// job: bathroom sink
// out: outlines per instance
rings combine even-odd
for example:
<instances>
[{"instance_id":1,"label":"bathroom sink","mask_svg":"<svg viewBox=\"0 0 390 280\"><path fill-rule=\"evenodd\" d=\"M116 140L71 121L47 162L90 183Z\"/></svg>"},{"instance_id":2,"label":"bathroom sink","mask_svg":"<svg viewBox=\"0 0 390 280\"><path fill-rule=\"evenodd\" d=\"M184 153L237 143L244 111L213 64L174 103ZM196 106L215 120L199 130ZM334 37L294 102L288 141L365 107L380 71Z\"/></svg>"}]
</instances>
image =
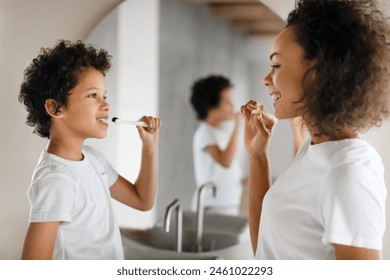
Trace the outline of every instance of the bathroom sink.
<instances>
[{"instance_id":1,"label":"bathroom sink","mask_svg":"<svg viewBox=\"0 0 390 280\"><path fill-rule=\"evenodd\" d=\"M183 212L183 219L182 244L182 253L176 252L176 223L174 223L176 214L172 214L172 220L170 230L168 233L162 230L162 221L157 222L153 229L145 230L141 230L121 229L122 240L124 249L124 255L125 259L147 259L162 260L166 259L175 260L181 260L236 259L253 259L253 255L249 238L249 229L247 219L241 217L217 215L218 214L204 214L204 227L202 239L202 252L196 252L196 213L190 212Z\"/></svg>"},{"instance_id":2,"label":"bathroom sink","mask_svg":"<svg viewBox=\"0 0 390 280\"><path fill-rule=\"evenodd\" d=\"M208 253L195 253L185 252L179 253L173 250L166 250L158 248L151 246L149 240L150 240L151 230L141 231L135 230L121 229L122 242L124 249L124 258L128 260L215 260L222 259L221 257Z\"/></svg>"},{"instance_id":3,"label":"bathroom sink","mask_svg":"<svg viewBox=\"0 0 390 280\"><path fill-rule=\"evenodd\" d=\"M202 251L212 251L221 249L229 247L238 244L239 240L238 236L229 234L204 232L202 240ZM176 235L175 231L171 231L167 233L160 228L157 227L152 230L151 237L149 245L160 249L171 250L175 250L176 242ZM195 244L196 236L196 232L188 230L183 230L182 249L183 252L195 252L196 250Z\"/></svg>"},{"instance_id":4,"label":"bathroom sink","mask_svg":"<svg viewBox=\"0 0 390 280\"><path fill-rule=\"evenodd\" d=\"M204 222L202 242L202 251L211 251L218 250L233 246L242 242L249 241L249 236L247 219L242 217L218 215L219 214L204 214ZM151 235L148 242L152 247L168 250L174 250L176 242L176 224L172 224L172 227L168 233L162 230L162 222L158 222L155 227L151 231ZM190 212L183 212L183 231L182 250L185 252L192 252L196 251L195 243L196 237L196 224L197 218L196 213Z\"/></svg>"},{"instance_id":5,"label":"bathroom sink","mask_svg":"<svg viewBox=\"0 0 390 280\"><path fill-rule=\"evenodd\" d=\"M183 252L179 253L173 250L168 250L156 248L150 245L151 234L152 230L141 230L121 229L122 241L124 252L124 258L128 260L223 260L253 260L253 255L250 241L245 241L241 243L222 249L211 251L197 253L193 252Z\"/></svg>"}]
</instances>

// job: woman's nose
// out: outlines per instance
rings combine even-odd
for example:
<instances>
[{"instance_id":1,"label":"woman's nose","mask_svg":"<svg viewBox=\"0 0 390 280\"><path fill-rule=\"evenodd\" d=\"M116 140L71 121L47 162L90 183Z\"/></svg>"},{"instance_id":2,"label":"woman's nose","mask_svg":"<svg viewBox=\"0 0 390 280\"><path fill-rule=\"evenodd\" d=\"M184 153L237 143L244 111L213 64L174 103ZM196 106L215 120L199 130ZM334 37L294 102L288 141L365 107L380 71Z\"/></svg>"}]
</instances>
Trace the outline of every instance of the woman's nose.
<instances>
[{"instance_id":1,"label":"woman's nose","mask_svg":"<svg viewBox=\"0 0 390 280\"><path fill-rule=\"evenodd\" d=\"M263 79L263 84L266 86L270 86L272 83L272 71L270 71Z\"/></svg>"}]
</instances>

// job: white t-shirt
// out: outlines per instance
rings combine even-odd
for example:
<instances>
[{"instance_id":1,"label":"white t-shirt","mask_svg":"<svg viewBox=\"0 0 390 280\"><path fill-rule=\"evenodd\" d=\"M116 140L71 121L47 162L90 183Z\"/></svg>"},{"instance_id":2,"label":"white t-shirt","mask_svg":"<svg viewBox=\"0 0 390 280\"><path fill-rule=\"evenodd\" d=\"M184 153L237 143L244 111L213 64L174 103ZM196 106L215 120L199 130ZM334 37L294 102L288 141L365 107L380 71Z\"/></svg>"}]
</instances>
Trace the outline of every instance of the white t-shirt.
<instances>
[{"instance_id":1,"label":"white t-shirt","mask_svg":"<svg viewBox=\"0 0 390 280\"><path fill-rule=\"evenodd\" d=\"M385 211L386 189L384 181L384 168L380 157L372 146L363 140L357 139L346 139L346 140L326 142L314 145L310 145L310 140L303 146L287 169L277 180L269 190L264 198L259 230L259 234L256 259L335 259L335 252L332 244L336 244L382 250L382 241L385 229Z\"/></svg>"},{"instance_id":2,"label":"white t-shirt","mask_svg":"<svg viewBox=\"0 0 390 280\"><path fill-rule=\"evenodd\" d=\"M110 199L109 187L115 183L118 177L117 173L103 156L91 147L84 146L82 150L84 157L83 161L75 161L67 160L43 151L39 159L38 164L34 172L31 185L28 191L28 197L31 205L30 222L39 222L60 221L53 257L55 259L123 259L123 249L119 229L115 221Z\"/></svg>"},{"instance_id":3,"label":"white t-shirt","mask_svg":"<svg viewBox=\"0 0 390 280\"><path fill-rule=\"evenodd\" d=\"M242 187L241 183L242 177L242 173L236 158L234 158L229 168L224 167L214 160L210 153L205 150L208 146L217 145L220 150L225 150L231 138L233 130L233 126L232 122L224 122L220 129L217 129L209 125L205 122L201 122L194 135L193 144L194 166L196 183L198 188L211 181L215 183L217 187L217 191L216 198L212 197L212 193L211 190L205 193L205 206L212 206L221 207L232 206L239 207L241 199ZM192 209L196 210L196 196L193 197Z\"/></svg>"}]
</instances>

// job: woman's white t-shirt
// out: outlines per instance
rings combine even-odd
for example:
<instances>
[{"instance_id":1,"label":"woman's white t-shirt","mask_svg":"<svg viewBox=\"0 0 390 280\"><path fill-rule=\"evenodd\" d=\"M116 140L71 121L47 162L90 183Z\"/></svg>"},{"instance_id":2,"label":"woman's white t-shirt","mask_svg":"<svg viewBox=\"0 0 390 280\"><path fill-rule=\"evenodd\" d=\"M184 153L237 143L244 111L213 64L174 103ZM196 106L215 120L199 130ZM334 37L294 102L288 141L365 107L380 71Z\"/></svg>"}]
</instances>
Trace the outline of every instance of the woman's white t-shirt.
<instances>
[{"instance_id":1,"label":"woman's white t-shirt","mask_svg":"<svg viewBox=\"0 0 390 280\"><path fill-rule=\"evenodd\" d=\"M385 229L385 211L386 189L384 181L384 168L380 157L373 147L363 140L357 139L346 139L346 140L326 142L314 145L310 145L310 140L303 146L287 169L276 181L266 194L263 203L259 231L256 259L335 259L335 252L332 244L336 244L382 250L382 241Z\"/></svg>"},{"instance_id":2,"label":"woman's white t-shirt","mask_svg":"<svg viewBox=\"0 0 390 280\"><path fill-rule=\"evenodd\" d=\"M206 192L205 201L205 206L227 207L232 206L239 207L241 201L242 187L241 181L242 179L242 172L236 158L234 158L229 168L226 168L221 165L212 157L210 153L206 151L206 148L215 145L217 145L220 150L225 150L231 138L233 129L231 121L224 123L221 129L214 128L205 122L201 122L194 135L193 142L193 150L195 174L196 183L198 188L204 184L210 182L214 182L217 187L217 194L215 198L212 195L211 191ZM194 198L192 208L195 209L195 200Z\"/></svg>"},{"instance_id":3,"label":"woman's white t-shirt","mask_svg":"<svg viewBox=\"0 0 390 280\"><path fill-rule=\"evenodd\" d=\"M115 220L110 198L109 187L115 183L118 177L117 173L103 156L91 147L84 146L82 150L84 157L83 161L75 161L67 160L43 151L34 172L31 185L28 191L28 197L31 205L30 216L30 222L41 222L60 221L54 252L53 259L72 259L76 260L87 259L123 259L123 251L120 233Z\"/></svg>"}]
</instances>

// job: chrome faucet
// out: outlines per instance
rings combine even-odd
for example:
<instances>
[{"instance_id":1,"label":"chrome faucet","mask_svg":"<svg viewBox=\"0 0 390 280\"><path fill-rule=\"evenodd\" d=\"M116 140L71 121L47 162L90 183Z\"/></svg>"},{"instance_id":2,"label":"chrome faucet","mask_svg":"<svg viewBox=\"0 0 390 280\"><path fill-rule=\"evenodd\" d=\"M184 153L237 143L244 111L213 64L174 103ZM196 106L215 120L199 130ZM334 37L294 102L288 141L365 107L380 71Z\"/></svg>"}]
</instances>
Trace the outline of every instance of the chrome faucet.
<instances>
[{"instance_id":1,"label":"chrome faucet","mask_svg":"<svg viewBox=\"0 0 390 280\"><path fill-rule=\"evenodd\" d=\"M204 200L205 192L208 188L212 188L213 190L213 197L216 197L217 188L215 184L212 182L210 182L203 185L198 189L197 204L197 215L196 236L196 251L198 252L202 252L203 248L202 244L204 215Z\"/></svg>"},{"instance_id":2,"label":"chrome faucet","mask_svg":"<svg viewBox=\"0 0 390 280\"><path fill-rule=\"evenodd\" d=\"M178 199L175 199L172 203L167 206L166 209L163 225L163 230L165 230L165 232L169 232L170 228L170 223L172 211L176 208L177 218L177 223L176 244L176 251L180 253L182 250L182 232L183 228L182 223L182 209L180 203Z\"/></svg>"}]
</instances>

